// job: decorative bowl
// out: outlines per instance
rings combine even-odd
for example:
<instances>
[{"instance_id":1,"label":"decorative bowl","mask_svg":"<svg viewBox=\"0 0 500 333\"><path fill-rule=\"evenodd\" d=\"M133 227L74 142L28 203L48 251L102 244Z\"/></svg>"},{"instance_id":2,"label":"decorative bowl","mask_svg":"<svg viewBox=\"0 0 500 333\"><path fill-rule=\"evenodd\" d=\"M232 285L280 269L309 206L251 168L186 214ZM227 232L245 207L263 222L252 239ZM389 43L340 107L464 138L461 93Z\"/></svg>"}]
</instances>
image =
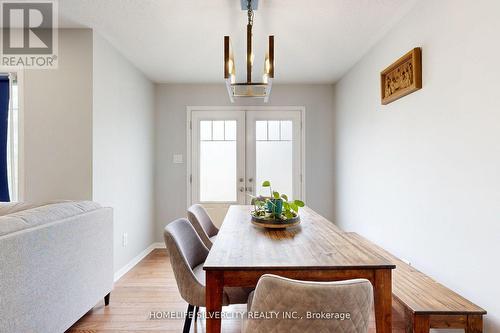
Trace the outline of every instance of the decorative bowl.
<instances>
[{"instance_id":1,"label":"decorative bowl","mask_svg":"<svg viewBox=\"0 0 500 333\"><path fill-rule=\"evenodd\" d=\"M266 217L266 216L262 217L258 217L253 215L252 216L251 220L254 225L265 228L274 229L284 229L298 225L300 222L300 216L298 215L295 217L290 219L284 220Z\"/></svg>"}]
</instances>

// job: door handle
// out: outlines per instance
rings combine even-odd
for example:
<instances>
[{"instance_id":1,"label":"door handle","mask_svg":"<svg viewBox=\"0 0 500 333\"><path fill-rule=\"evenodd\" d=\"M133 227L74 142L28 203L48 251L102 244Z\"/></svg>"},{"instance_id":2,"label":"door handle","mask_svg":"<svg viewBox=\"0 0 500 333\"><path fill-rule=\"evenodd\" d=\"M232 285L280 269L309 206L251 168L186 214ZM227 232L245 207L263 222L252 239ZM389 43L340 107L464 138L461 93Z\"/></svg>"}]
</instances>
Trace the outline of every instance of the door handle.
<instances>
[{"instance_id":1,"label":"door handle","mask_svg":"<svg viewBox=\"0 0 500 333\"><path fill-rule=\"evenodd\" d=\"M253 187L249 186L251 187L246 187L246 191L248 192L252 192L253 191Z\"/></svg>"},{"instance_id":2,"label":"door handle","mask_svg":"<svg viewBox=\"0 0 500 333\"><path fill-rule=\"evenodd\" d=\"M239 188L240 193L241 192L244 192L245 190L245 186L244 188L243 186Z\"/></svg>"}]
</instances>

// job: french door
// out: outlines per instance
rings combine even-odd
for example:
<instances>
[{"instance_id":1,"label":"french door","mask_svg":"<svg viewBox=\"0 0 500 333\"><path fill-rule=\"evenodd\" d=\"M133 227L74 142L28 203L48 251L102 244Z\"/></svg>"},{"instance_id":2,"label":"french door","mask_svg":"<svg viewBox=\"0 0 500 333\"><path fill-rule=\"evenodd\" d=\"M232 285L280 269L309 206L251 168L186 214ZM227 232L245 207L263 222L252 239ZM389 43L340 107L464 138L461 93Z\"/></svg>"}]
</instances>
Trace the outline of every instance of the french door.
<instances>
[{"instance_id":1,"label":"french door","mask_svg":"<svg viewBox=\"0 0 500 333\"><path fill-rule=\"evenodd\" d=\"M276 191L287 194L290 198L303 199L302 167L303 163L301 120L302 116L300 110L256 111L230 110L226 111L204 111L191 111L191 138L190 195L190 203L199 203L203 204L216 224L220 225L230 204L250 204L252 196L264 195L269 197L269 189L261 187L262 181L269 180Z\"/></svg>"}]
</instances>

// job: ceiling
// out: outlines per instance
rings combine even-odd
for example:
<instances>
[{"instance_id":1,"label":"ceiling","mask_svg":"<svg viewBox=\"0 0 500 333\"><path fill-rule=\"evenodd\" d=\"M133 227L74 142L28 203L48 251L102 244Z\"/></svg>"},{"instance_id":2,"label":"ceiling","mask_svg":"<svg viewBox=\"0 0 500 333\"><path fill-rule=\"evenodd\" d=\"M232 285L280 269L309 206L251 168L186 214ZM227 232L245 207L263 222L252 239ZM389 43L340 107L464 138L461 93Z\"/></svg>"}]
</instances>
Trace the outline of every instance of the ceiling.
<instances>
[{"instance_id":1,"label":"ceiling","mask_svg":"<svg viewBox=\"0 0 500 333\"><path fill-rule=\"evenodd\" d=\"M69 28L92 27L112 44L148 77L155 82L176 83L220 83L223 79L223 35L230 35L235 53L237 77L240 81L245 77L246 13L240 8L240 0L59 0L60 26ZM417 0L260 0L254 23L254 49L255 58L253 75L258 79L262 74L264 57L267 46L267 35L275 34L275 54L276 62L275 83L334 83L350 68L393 26L405 15Z\"/></svg>"}]
</instances>

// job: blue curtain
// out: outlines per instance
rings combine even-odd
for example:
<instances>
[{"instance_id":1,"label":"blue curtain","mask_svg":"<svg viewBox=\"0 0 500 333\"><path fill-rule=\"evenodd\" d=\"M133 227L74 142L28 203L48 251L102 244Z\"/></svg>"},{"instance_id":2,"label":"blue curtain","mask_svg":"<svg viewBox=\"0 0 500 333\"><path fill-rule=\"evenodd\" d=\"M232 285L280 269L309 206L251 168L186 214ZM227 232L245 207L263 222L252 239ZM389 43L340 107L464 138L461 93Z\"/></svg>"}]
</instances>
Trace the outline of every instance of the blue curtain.
<instances>
[{"instance_id":1,"label":"blue curtain","mask_svg":"<svg viewBox=\"0 0 500 333\"><path fill-rule=\"evenodd\" d=\"M9 193L8 181L7 164L7 149L8 127L9 103L9 78L3 75L0 79L0 202L10 202Z\"/></svg>"}]
</instances>

